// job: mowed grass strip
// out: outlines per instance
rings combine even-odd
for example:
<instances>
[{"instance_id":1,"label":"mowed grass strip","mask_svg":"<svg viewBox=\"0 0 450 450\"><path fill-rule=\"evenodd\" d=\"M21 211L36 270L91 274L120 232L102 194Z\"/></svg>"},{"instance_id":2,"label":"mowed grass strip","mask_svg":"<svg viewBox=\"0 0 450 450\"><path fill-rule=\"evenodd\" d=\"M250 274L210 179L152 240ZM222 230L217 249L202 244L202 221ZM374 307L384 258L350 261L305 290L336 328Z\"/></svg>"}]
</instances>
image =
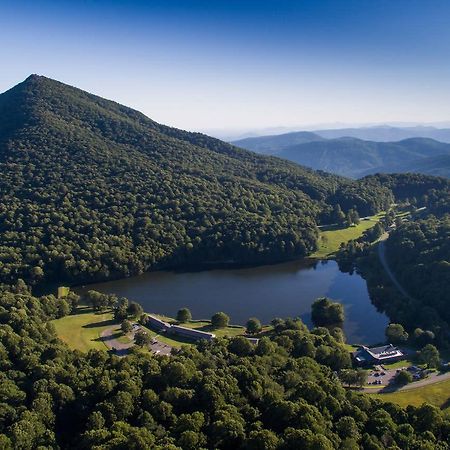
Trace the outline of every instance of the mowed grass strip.
<instances>
[{"instance_id":1,"label":"mowed grass strip","mask_svg":"<svg viewBox=\"0 0 450 450\"><path fill-rule=\"evenodd\" d=\"M83 307L79 309L77 314L66 316L62 318L51 321L55 327L58 337L66 343L73 349L77 349L81 351L86 352L91 349L106 350L106 344L100 340L101 333L106 329L110 328L114 325L111 312L97 313L93 312L91 308Z\"/></svg>"},{"instance_id":2,"label":"mowed grass strip","mask_svg":"<svg viewBox=\"0 0 450 450\"><path fill-rule=\"evenodd\" d=\"M425 386L398 392L397 393L377 394L370 394L371 396L386 402L390 402L395 403L402 407L407 407L408 405L419 406L425 403L429 403L439 407L442 409L450 411L450 380L439 382Z\"/></svg>"},{"instance_id":3,"label":"mowed grass strip","mask_svg":"<svg viewBox=\"0 0 450 450\"><path fill-rule=\"evenodd\" d=\"M361 237L364 232L372 227L383 218L386 213L382 212L374 216L373 216L368 219L362 219L358 225L343 228L333 227L332 229L322 230L320 231L319 240L319 247L317 251L310 256L314 258L326 258L332 256L338 251L341 244Z\"/></svg>"}]
</instances>

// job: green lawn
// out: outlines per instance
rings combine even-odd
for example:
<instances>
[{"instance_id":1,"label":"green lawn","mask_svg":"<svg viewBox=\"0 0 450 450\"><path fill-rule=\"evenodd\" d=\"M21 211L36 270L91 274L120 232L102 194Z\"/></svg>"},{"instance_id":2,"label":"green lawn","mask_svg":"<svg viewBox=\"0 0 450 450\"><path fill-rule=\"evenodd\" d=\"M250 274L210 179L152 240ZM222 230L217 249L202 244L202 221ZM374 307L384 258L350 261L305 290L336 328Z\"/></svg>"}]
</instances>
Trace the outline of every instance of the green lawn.
<instances>
[{"instance_id":1,"label":"green lawn","mask_svg":"<svg viewBox=\"0 0 450 450\"><path fill-rule=\"evenodd\" d=\"M66 316L60 319L53 320L52 322L60 339L67 343L72 348L87 352L88 350L93 349L105 350L107 348L105 344L99 340L101 332L114 325L111 312L98 313L94 313L91 308L81 306L78 310L78 314Z\"/></svg>"},{"instance_id":2,"label":"green lawn","mask_svg":"<svg viewBox=\"0 0 450 450\"><path fill-rule=\"evenodd\" d=\"M361 220L359 225L344 228L334 227L330 227L327 229L323 228L320 232L319 239L319 249L310 257L317 258L325 258L330 257L337 252L341 244L361 237L364 232L365 231L371 228L384 217L385 212L381 212L367 220Z\"/></svg>"},{"instance_id":3,"label":"green lawn","mask_svg":"<svg viewBox=\"0 0 450 450\"><path fill-rule=\"evenodd\" d=\"M446 410L450 410L450 379L442 382L437 383L426 386L395 393L379 394L369 394L383 401L395 403L403 407L410 405L419 406L426 402L437 406Z\"/></svg>"},{"instance_id":4,"label":"green lawn","mask_svg":"<svg viewBox=\"0 0 450 450\"><path fill-rule=\"evenodd\" d=\"M198 329L202 331L214 333L217 337L231 337L241 335L245 333L245 327L232 325L222 329L212 329L209 321L200 321L194 320L189 322L181 324L180 325L187 328ZM157 339L161 342L174 347L179 347L183 345L194 345L194 341L174 335L159 334L153 330L149 330L149 334ZM169 323L176 323L175 319L159 315L157 316Z\"/></svg>"},{"instance_id":5,"label":"green lawn","mask_svg":"<svg viewBox=\"0 0 450 450\"><path fill-rule=\"evenodd\" d=\"M111 312L99 313L94 313L90 307L83 306L78 308L78 314L68 316L52 321L53 324L59 337L71 347L85 352L91 349L96 349L103 350L107 349L106 345L100 340L101 334L104 330L112 327L118 341L124 343L130 343L130 338L122 333L119 325L114 323ZM188 328L192 328L214 333L218 337L234 337L245 333L245 327L232 325L222 329L212 329L209 321L191 321L182 325ZM156 337L161 342L174 347L179 347L183 345L191 345L195 344L191 340L173 335L159 334L152 330L146 329L152 337ZM170 323L177 323L173 318L162 316L158 316ZM269 330L271 326L264 326L263 332Z\"/></svg>"},{"instance_id":6,"label":"green lawn","mask_svg":"<svg viewBox=\"0 0 450 450\"><path fill-rule=\"evenodd\" d=\"M232 337L240 335L245 334L245 327L239 326L229 326L225 328L221 329L213 329L209 321L192 321L187 323L181 324L183 326L187 328L198 329L198 330L213 333L218 337L225 337L223 336Z\"/></svg>"}]
</instances>

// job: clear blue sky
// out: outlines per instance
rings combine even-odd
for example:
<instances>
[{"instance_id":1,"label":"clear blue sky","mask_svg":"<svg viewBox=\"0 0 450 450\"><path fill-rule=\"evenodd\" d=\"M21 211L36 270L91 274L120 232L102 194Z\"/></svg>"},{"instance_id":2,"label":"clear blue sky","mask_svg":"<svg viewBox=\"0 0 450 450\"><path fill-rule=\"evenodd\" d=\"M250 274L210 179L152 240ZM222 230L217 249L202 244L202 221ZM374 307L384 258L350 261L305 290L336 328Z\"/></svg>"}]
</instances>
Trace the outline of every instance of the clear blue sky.
<instances>
[{"instance_id":1,"label":"clear blue sky","mask_svg":"<svg viewBox=\"0 0 450 450\"><path fill-rule=\"evenodd\" d=\"M405 121L426 122L450 120L450 2L446 0L296 0L266 0L103 1L40 1L2 0L0 7L0 91L4 91L34 73L48 76L138 109L157 121L186 129L288 127L316 123L346 122L351 123Z\"/></svg>"}]
</instances>

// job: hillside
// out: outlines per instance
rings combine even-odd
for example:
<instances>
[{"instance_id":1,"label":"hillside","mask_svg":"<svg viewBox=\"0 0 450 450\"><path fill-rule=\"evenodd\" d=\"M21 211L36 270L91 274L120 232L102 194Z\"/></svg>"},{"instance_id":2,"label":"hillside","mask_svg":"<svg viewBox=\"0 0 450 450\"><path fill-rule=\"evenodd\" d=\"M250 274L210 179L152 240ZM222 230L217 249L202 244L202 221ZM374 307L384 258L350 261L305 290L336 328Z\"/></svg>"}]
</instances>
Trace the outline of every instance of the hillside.
<instances>
[{"instance_id":1,"label":"hillside","mask_svg":"<svg viewBox=\"0 0 450 450\"><path fill-rule=\"evenodd\" d=\"M247 138L238 140L232 142L233 145L260 153L271 155L278 155L284 148L299 144L310 142L325 140L322 137L312 132L301 131L299 132L295 132L278 135L273 135Z\"/></svg>"},{"instance_id":2,"label":"hillside","mask_svg":"<svg viewBox=\"0 0 450 450\"><path fill-rule=\"evenodd\" d=\"M198 133L190 133L158 124L136 111L44 77L33 76L0 96L0 165L2 176L0 183L0 246L3 264L0 268L0 280L9 282L19 277L37 283L50 280L78 282L124 276L162 267L185 267L196 263L230 261L242 263L274 261L308 254L316 248L318 219L325 220L337 201L345 209L356 206L363 215L374 213L389 199L388 191L380 187L376 196L370 187L334 176L321 174L275 158L260 156Z\"/></svg>"},{"instance_id":3,"label":"hillside","mask_svg":"<svg viewBox=\"0 0 450 450\"><path fill-rule=\"evenodd\" d=\"M431 139L417 138L406 139L398 142L381 142L367 141L350 137L343 137L335 139L325 139L306 142L293 145L285 145L290 135L284 135L261 138L257 141L252 142L250 146L245 147L246 140L240 141L242 146L251 150L259 151L258 149L263 148L265 153L272 153L280 157L317 170L321 170L349 177L356 178L378 172L388 173L399 172L406 172L411 168L420 173L426 173L433 174L433 162L424 162L424 167L420 163L421 158L433 158L444 155L450 155L450 144L439 142ZM446 174L445 169L440 173L435 174ZM253 144L258 141L258 146Z\"/></svg>"},{"instance_id":4,"label":"hillside","mask_svg":"<svg viewBox=\"0 0 450 450\"><path fill-rule=\"evenodd\" d=\"M394 173L418 173L435 176L450 178L450 155L444 155L441 155L423 158L404 163L399 163L394 165L377 167L369 170L366 174L383 173L387 173L388 170Z\"/></svg>"}]
</instances>

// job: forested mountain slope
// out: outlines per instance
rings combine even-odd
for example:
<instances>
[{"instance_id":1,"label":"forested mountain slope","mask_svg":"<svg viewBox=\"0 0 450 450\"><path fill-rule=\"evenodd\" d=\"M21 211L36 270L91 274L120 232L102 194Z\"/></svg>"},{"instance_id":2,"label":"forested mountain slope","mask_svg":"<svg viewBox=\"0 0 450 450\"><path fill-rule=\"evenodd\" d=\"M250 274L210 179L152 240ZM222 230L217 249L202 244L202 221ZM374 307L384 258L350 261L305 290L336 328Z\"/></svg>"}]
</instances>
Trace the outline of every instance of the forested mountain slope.
<instances>
[{"instance_id":1,"label":"forested mountain slope","mask_svg":"<svg viewBox=\"0 0 450 450\"><path fill-rule=\"evenodd\" d=\"M401 162L394 165L377 167L367 171L367 174L380 173L418 173L449 178L450 178L450 154L441 155L417 159L412 161Z\"/></svg>"},{"instance_id":2,"label":"forested mountain slope","mask_svg":"<svg viewBox=\"0 0 450 450\"><path fill-rule=\"evenodd\" d=\"M389 191L381 186L376 187L317 172L271 157L260 156L198 133L190 133L158 124L136 111L44 77L33 76L0 96L0 256L0 279L9 283L19 277L35 282L55 279L71 282L125 276L160 267L171 267L208 261L266 262L306 255L315 248L317 235L316 220L326 220L334 204L339 202L344 210L356 207L363 216L377 211L392 198Z\"/></svg>"},{"instance_id":3,"label":"forested mountain slope","mask_svg":"<svg viewBox=\"0 0 450 450\"><path fill-rule=\"evenodd\" d=\"M425 159L446 156L450 157L450 145L430 139L420 138L413 138L395 142L376 142L347 137L332 139L318 139L292 145L286 145L287 140L291 134L256 138L248 145L246 140L239 142L245 148L269 154L275 154L280 157L311 168L350 177L357 178L376 172L389 173L410 171L440 175L447 175L447 171L432 173L438 163L424 162L423 167L420 163L421 159ZM255 141L258 145L254 145Z\"/></svg>"}]
</instances>

